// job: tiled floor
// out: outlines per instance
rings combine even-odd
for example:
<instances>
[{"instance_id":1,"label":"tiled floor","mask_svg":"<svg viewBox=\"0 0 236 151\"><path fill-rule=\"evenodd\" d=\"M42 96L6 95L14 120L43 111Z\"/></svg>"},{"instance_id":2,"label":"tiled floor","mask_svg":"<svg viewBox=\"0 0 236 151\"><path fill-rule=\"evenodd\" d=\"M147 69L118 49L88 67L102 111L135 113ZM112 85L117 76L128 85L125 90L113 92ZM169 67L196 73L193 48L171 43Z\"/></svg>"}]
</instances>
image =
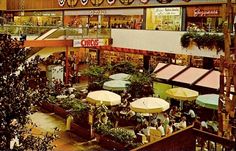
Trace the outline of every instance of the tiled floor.
<instances>
[{"instance_id":1,"label":"tiled floor","mask_svg":"<svg viewBox=\"0 0 236 151\"><path fill-rule=\"evenodd\" d=\"M33 133L36 134L38 134L48 132L53 132L56 127L60 130L58 133L59 134L59 138L52 144L55 144L56 146L55 151L103 151L106 149L101 148L95 140L87 140L83 139L72 133L65 131L65 120L57 116L52 113L49 113L37 112L30 116L30 117L35 124L37 124L38 127L35 129L33 129Z\"/></svg>"}]
</instances>

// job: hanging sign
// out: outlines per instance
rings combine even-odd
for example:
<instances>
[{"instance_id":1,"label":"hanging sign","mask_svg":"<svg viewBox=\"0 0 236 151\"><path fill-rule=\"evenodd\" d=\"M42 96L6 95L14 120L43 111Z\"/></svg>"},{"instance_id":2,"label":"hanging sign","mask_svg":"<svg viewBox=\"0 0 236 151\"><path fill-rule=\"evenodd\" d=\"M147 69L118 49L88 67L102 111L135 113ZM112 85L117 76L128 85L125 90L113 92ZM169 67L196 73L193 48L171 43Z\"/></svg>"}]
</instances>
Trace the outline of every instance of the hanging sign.
<instances>
[{"instance_id":1,"label":"hanging sign","mask_svg":"<svg viewBox=\"0 0 236 151\"><path fill-rule=\"evenodd\" d=\"M72 7L76 6L76 5L78 1L79 0L67 0L67 3L69 7Z\"/></svg>"},{"instance_id":2,"label":"hanging sign","mask_svg":"<svg viewBox=\"0 0 236 151\"><path fill-rule=\"evenodd\" d=\"M174 0L157 0L159 3L164 4L170 3Z\"/></svg>"},{"instance_id":3,"label":"hanging sign","mask_svg":"<svg viewBox=\"0 0 236 151\"><path fill-rule=\"evenodd\" d=\"M107 0L107 2L109 5L113 5L116 1L117 0Z\"/></svg>"},{"instance_id":4,"label":"hanging sign","mask_svg":"<svg viewBox=\"0 0 236 151\"><path fill-rule=\"evenodd\" d=\"M120 0L121 3L125 5L129 5L133 3L135 1L133 0Z\"/></svg>"},{"instance_id":5,"label":"hanging sign","mask_svg":"<svg viewBox=\"0 0 236 151\"><path fill-rule=\"evenodd\" d=\"M145 4L149 2L149 0L140 0L141 3Z\"/></svg>"},{"instance_id":6,"label":"hanging sign","mask_svg":"<svg viewBox=\"0 0 236 151\"><path fill-rule=\"evenodd\" d=\"M164 16L168 15L169 16L173 16L180 15L180 11L181 11L180 7L166 7L164 8L156 8L155 11L155 15L160 16Z\"/></svg>"},{"instance_id":7,"label":"hanging sign","mask_svg":"<svg viewBox=\"0 0 236 151\"><path fill-rule=\"evenodd\" d=\"M220 17L221 15L220 7L218 6L206 6L208 7L204 6L199 7L189 6L191 7L187 7L187 16L190 17Z\"/></svg>"},{"instance_id":8,"label":"hanging sign","mask_svg":"<svg viewBox=\"0 0 236 151\"><path fill-rule=\"evenodd\" d=\"M105 0L91 0L92 5L95 6L100 6L103 2Z\"/></svg>"},{"instance_id":9,"label":"hanging sign","mask_svg":"<svg viewBox=\"0 0 236 151\"><path fill-rule=\"evenodd\" d=\"M91 47L102 46L109 45L109 39L77 39L79 40L74 40L73 43L73 47Z\"/></svg>"},{"instance_id":10,"label":"hanging sign","mask_svg":"<svg viewBox=\"0 0 236 151\"><path fill-rule=\"evenodd\" d=\"M80 0L80 1L83 6L87 5L89 0Z\"/></svg>"},{"instance_id":11,"label":"hanging sign","mask_svg":"<svg viewBox=\"0 0 236 151\"><path fill-rule=\"evenodd\" d=\"M58 0L58 2L59 6L63 7L65 4L65 0Z\"/></svg>"}]
</instances>

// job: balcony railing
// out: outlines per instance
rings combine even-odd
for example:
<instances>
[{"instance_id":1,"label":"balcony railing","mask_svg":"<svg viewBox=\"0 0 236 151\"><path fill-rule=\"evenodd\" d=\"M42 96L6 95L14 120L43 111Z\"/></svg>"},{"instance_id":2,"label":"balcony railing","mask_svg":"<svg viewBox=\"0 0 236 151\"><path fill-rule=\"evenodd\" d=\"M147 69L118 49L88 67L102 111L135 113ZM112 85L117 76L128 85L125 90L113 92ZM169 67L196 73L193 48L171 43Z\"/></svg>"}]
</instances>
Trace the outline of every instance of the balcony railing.
<instances>
[{"instance_id":1,"label":"balcony railing","mask_svg":"<svg viewBox=\"0 0 236 151\"><path fill-rule=\"evenodd\" d=\"M0 26L0 33L3 34L9 34L13 36L19 36L22 34L29 36L34 36L39 37L45 34L51 30L53 29L57 29L52 32L53 33L48 34L44 39L71 39L90 38L110 38L111 36L111 30L108 28L97 28L99 29L91 28L84 28L86 27L81 28L75 27L47 26L34 26L14 25L2 25L4 26Z\"/></svg>"}]
</instances>

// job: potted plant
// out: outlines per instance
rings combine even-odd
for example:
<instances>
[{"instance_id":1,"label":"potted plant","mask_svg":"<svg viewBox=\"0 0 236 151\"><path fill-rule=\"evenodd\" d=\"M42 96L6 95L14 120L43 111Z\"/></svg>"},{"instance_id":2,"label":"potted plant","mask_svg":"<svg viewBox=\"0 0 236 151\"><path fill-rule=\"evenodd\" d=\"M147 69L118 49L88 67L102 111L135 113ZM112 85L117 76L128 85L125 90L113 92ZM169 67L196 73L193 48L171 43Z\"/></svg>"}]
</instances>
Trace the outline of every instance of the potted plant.
<instances>
[{"instance_id":1,"label":"potted plant","mask_svg":"<svg viewBox=\"0 0 236 151\"><path fill-rule=\"evenodd\" d=\"M138 72L134 74L133 74L130 79L130 83L127 88L128 92L130 93L133 98L137 98L144 97L148 96L153 95L154 91L153 93L152 82L151 75L147 73L143 72Z\"/></svg>"}]
</instances>

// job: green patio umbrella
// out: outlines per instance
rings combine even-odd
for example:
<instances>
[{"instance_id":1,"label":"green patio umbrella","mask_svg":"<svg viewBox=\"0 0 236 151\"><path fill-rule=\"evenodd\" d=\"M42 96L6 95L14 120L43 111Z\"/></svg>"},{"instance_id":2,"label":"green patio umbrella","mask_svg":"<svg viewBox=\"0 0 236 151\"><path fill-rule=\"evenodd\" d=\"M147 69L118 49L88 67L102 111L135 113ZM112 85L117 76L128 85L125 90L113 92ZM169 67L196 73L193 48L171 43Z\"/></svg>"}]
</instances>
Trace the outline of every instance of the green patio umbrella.
<instances>
[{"instance_id":1,"label":"green patio umbrella","mask_svg":"<svg viewBox=\"0 0 236 151\"><path fill-rule=\"evenodd\" d=\"M129 83L130 85L130 82L129 81L121 80L110 80L112 81L108 81L103 84L103 89L114 91L122 91L126 89Z\"/></svg>"},{"instance_id":2,"label":"green patio umbrella","mask_svg":"<svg viewBox=\"0 0 236 151\"><path fill-rule=\"evenodd\" d=\"M203 95L199 95L196 100L196 104L197 104L203 107L210 109L217 110L218 108L218 103L219 95L215 94L207 94Z\"/></svg>"},{"instance_id":3,"label":"green patio umbrella","mask_svg":"<svg viewBox=\"0 0 236 151\"><path fill-rule=\"evenodd\" d=\"M117 80L127 80L132 76L130 74L122 73L116 73L118 74L113 74L109 76L110 79Z\"/></svg>"}]
</instances>

